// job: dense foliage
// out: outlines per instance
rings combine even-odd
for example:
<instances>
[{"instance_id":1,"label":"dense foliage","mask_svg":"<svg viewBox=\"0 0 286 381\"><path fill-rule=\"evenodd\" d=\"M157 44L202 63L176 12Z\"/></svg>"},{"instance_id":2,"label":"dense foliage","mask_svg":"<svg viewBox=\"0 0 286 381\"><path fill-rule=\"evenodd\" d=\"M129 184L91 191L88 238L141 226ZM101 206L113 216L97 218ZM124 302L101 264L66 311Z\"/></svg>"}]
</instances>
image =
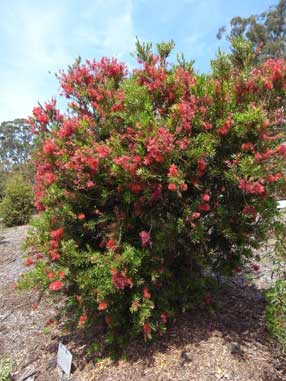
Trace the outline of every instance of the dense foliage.
<instances>
[{"instance_id":1,"label":"dense foliage","mask_svg":"<svg viewBox=\"0 0 286 381\"><path fill-rule=\"evenodd\" d=\"M67 305L77 326L103 326L107 344L121 341L123 336L141 333L147 338L164 331L168 321L178 309L191 307L195 297L195 288L201 287L204 274L209 273L231 274L251 258L252 251L265 237L278 211L273 193L285 183L285 122L282 105L286 90L286 62L282 59L268 61L254 68L255 57L251 44L240 39L234 41L232 56L219 55L212 65L212 72L209 76L197 75L183 58L173 65L168 64L167 59L173 43L158 44L158 54L153 54L149 44L137 44L138 68L129 73L125 65L113 59L104 58L99 61L77 62L59 75L63 95L69 100L68 112L64 115L57 110L55 101L34 109L30 122L37 139L36 205L40 213L28 241L30 253L26 260L27 265L36 263L34 273L38 284L46 285L52 292L64 291L68 296Z\"/></svg>"},{"instance_id":2,"label":"dense foliage","mask_svg":"<svg viewBox=\"0 0 286 381\"><path fill-rule=\"evenodd\" d=\"M0 216L2 219L5 226L11 226L20 225L28 223L33 212L34 211L32 186L25 179L21 174L15 172L8 177L6 179L3 186L3 197L0 203Z\"/></svg>"},{"instance_id":3,"label":"dense foliage","mask_svg":"<svg viewBox=\"0 0 286 381\"><path fill-rule=\"evenodd\" d=\"M257 57L257 61L263 61L270 58L275 58L286 57L286 0L279 0L277 4L266 11L258 15L253 15L244 18L239 16L233 18L230 23L230 30L227 36L228 40L235 37L242 36L252 42L254 45L258 54ZM221 38L223 34L227 32L226 27L221 27L216 37Z\"/></svg>"}]
</instances>

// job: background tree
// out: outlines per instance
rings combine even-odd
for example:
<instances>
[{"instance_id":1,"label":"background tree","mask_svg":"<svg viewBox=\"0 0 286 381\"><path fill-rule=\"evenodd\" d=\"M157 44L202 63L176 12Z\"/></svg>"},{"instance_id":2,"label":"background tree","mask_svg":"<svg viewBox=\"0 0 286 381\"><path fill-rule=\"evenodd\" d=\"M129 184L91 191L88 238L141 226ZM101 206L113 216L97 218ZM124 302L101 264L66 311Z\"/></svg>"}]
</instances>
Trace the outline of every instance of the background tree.
<instances>
[{"instance_id":1,"label":"background tree","mask_svg":"<svg viewBox=\"0 0 286 381\"><path fill-rule=\"evenodd\" d=\"M32 141L31 136L28 125L24 119L16 119L12 121L5 121L0 124L0 152L1 170L11 170L13 166L23 164L27 162L31 151L32 145Z\"/></svg>"},{"instance_id":2,"label":"background tree","mask_svg":"<svg viewBox=\"0 0 286 381\"><path fill-rule=\"evenodd\" d=\"M18 118L12 121L5 121L0 124L0 199L2 198L6 181L12 174L19 171L29 184L33 182L34 172L33 168L29 161L31 152L33 146L32 135L30 132L29 126L25 119Z\"/></svg>"},{"instance_id":3,"label":"background tree","mask_svg":"<svg viewBox=\"0 0 286 381\"><path fill-rule=\"evenodd\" d=\"M219 29L217 36L220 40L226 33L226 38L230 40L235 37L244 37L252 42L257 53L257 61L263 61L269 58L273 58L286 57L286 0L280 0L277 5L273 6L266 11L258 15L254 15L244 18L237 16L233 18L230 23L230 31L224 26Z\"/></svg>"}]
</instances>

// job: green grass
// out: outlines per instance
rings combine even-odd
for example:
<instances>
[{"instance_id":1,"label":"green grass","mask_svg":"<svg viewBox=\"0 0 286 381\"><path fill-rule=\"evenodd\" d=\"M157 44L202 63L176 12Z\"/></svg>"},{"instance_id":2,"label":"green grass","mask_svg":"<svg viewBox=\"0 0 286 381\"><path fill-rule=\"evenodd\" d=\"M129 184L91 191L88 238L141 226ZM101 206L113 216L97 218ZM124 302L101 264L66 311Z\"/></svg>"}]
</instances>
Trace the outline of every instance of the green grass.
<instances>
[{"instance_id":1,"label":"green grass","mask_svg":"<svg viewBox=\"0 0 286 381\"><path fill-rule=\"evenodd\" d=\"M13 367L13 361L10 359L5 355L1 358L0 359L0 381L10 381L12 380L11 376L11 372Z\"/></svg>"}]
</instances>

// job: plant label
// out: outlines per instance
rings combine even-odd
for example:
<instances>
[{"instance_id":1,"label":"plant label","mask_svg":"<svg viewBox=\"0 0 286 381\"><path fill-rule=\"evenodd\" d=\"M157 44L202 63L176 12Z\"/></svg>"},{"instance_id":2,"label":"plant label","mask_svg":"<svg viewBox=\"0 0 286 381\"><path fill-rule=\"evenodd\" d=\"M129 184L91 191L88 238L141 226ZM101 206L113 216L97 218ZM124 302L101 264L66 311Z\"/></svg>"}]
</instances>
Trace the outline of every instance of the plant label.
<instances>
[{"instance_id":1,"label":"plant label","mask_svg":"<svg viewBox=\"0 0 286 381\"><path fill-rule=\"evenodd\" d=\"M65 374L69 376L71 371L72 359L72 355L70 351L61 343L59 343L58 351L57 356L57 365L63 370Z\"/></svg>"}]
</instances>

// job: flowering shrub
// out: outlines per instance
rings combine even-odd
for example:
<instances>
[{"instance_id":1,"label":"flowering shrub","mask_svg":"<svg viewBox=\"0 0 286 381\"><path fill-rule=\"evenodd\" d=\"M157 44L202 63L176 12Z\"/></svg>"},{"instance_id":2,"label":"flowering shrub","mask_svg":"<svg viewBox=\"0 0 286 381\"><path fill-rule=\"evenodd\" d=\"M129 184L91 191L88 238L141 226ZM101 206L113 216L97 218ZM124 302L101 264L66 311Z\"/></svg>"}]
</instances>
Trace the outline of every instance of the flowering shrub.
<instances>
[{"instance_id":1,"label":"flowering shrub","mask_svg":"<svg viewBox=\"0 0 286 381\"><path fill-rule=\"evenodd\" d=\"M34 210L33 203L33 194L31 184L20 174L16 172L11 172L6 175L6 179L3 186L3 197L0 203L0 216L5 226L9 227L28 223Z\"/></svg>"},{"instance_id":2,"label":"flowering shrub","mask_svg":"<svg viewBox=\"0 0 286 381\"><path fill-rule=\"evenodd\" d=\"M57 109L55 100L35 109L29 123L37 137L35 203L40 213L28 240L30 251L27 264L36 264L37 280L41 269L44 284L52 293L64 291L68 295L67 304L72 313L74 324L79 327L94 325L103 327L107 343L119 342L123 336L141 334L147 339L157 332L161 334L177 309L190 307L205 270L230 274L251 257L252 249L263 240L277 211L274 192L285 183L285 159L286 153L283 102L286 90L286 60L270 60L253 69L250 51L245 55L245 45L239 42L232 56L220 56L213 63L212 73L206 76L196 74L189 63L182 59L172 66L166 62L173 44L158 44L158 54L151 53L150 45L137 45L139 67L131 72L117 60L104 58L99 61L77 62L65 72L58 74L63 94L69 101L67 114L63 114ZM237 63L238 49L243 60Z\"/></svg>"}]
</instances>

